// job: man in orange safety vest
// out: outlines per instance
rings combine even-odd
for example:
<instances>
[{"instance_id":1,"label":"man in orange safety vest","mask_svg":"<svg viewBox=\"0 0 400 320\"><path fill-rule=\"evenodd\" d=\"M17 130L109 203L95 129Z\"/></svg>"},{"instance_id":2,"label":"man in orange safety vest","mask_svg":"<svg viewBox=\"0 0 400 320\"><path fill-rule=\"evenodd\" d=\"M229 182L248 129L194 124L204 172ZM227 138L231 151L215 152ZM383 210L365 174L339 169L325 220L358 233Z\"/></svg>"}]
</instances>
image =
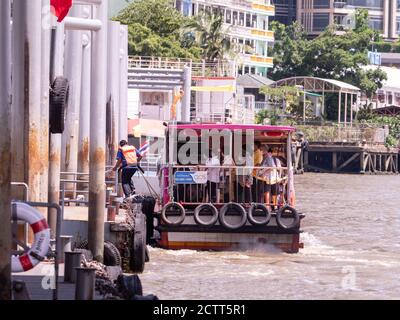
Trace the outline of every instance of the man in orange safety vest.
<instances>
[{"instance_id":1,"label":"man in orange safety vest","mask_svg":"<svg viewBox=\"0 0 400 320\"><path fill-rule=\"evenodd\" d=\"M129 145L125 139L120 142L120 147L117 154L116 163L112 170L117 172L118 168L122 170L121 177L122 187L126 198L127 198L135 194L135 190L134 185L132 179L133 175L137 172L138 168L138 164L141 160L142 156L137 150L134 146Z\"/></svg>"}]
</instances>

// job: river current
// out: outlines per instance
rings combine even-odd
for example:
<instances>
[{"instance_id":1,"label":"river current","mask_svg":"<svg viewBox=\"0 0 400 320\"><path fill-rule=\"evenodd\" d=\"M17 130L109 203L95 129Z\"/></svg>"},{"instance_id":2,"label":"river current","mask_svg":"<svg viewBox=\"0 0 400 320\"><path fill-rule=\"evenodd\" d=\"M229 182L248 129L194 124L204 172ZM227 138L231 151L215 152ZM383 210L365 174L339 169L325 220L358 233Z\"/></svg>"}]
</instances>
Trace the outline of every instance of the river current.
<instances>
[{"instance_id":1,"label":"river current","mask_svg":"<svg viewBox=\"0 0 400 320\"><path fill-rule=\"evenodd\" d=\"M141 277L145 293L154 293L162 299L299 299L400 299L400 176L312 174L296 175L296 190L298 209L307 215L303 221L301 239L305 247L297 254L286 254L268 247L261 247L254 250L241 252L199 252L187 250L173 251L158 249L150 249L151 260L146 266L145 272Z\"/></svg>"}]
</instances>

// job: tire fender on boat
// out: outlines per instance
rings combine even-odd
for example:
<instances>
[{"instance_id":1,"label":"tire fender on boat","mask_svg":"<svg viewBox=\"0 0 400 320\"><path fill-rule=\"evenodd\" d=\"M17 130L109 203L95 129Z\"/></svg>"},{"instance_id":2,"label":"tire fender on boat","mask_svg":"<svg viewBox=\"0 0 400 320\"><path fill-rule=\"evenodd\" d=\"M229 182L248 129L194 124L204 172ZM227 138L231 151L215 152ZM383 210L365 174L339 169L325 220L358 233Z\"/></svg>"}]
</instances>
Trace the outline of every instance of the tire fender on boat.
<instances>
[{"instance_id":1,"label":"tire fender on boat","mask_svg":"<svg viewBox=\"0 0 400 320\"><path fill-rule=\"evenodd\" d=\"M218 220L218 216L219 216L218 210L214 205L209 203L205 203L198 206L196 208L194 212L194 218L196 223L203 226L211 226L215 225ZM206 210L206 209L210 210L212 214L212 218L209 222L205 221L200 217L200 213L204 210Z\"/></svg>"},{"instance_id":2,"label":"tire fender on boat","mask_svg":"<svg viewBox=\"0 0 400 320\"><path fill-rule=\"evenodd\" d=\"M24 203L14 202L16 215L15 219L19 221L24 221L29 224L34 234L34 241L30 249L20 256L13 255L11 258L12 264L12 272L16 272L16 273L28 271L32 269L42 261L43 261L48 253L50 245L50 229L45 218L43 217L41 213L32 207Z\"/></svg>"},{"instance_id":3,"label":"tire fender on boat","mask_svg":"<svg viewBox=\"0 0 400 320\"><path fill-rule=\"evenodd\" d=\"M234 230L239 229L245 225L247 221L247 213L243 206L242 206L237 203L231 202L232 203L225 204L222 208L219 213L219 221L221 225L230 230ZM241 218L239 223L237 224L231 224L226 221L226 216L230 209L234 209L239 213L241 214Z\"/></svg>"},{"instance_id":4,"label":"tire fender on boat","mask_svg":"<svg viewBox=\"0 0 400 320\"><path fill-rule=\"evenodd\" d=\"M286 205L279 209L276 215L276 219L277 223L282 229L286 230L290 230L298 227L300 222L300 217L296 209L288 205ZM288 211L293 215L293 222L289 225L285 225L282 220L283 219L282 216L285 212L289 212Z\"/></svg>"},{"instance_id":5,"label":"tire fender on boat","mask_svg":"<svg viewBox=\"0 0 400 320\"><path fill-rule=\"evenodd\" d=\"M254 203L256 204L252 204L248 211L248 219L251 224L255 226L262 226L267 225L270 221L272 216L271 212L265 204L259 203ZM261 220L259 220L255 219L254 215L256 211L261 211L265 214L265 218Z\"/></svg>"},{"instance_id":6,"label":"tire fender on boat","mask_svg":"<svg viewBox=\"0 0 400 320\"><path fill-rule=\"evenodd\" d=\"M169 225L179 225L183 223L185 219L186 215L185 209L184 208L180 203L174 202L170 202L164 206L161 213L161 217L164 222ZM180 214L179 218L177 221L173 222L167 218L167 211L174 208L174 207L178 209L177 210Z\"/></svg>"}]
</instances>

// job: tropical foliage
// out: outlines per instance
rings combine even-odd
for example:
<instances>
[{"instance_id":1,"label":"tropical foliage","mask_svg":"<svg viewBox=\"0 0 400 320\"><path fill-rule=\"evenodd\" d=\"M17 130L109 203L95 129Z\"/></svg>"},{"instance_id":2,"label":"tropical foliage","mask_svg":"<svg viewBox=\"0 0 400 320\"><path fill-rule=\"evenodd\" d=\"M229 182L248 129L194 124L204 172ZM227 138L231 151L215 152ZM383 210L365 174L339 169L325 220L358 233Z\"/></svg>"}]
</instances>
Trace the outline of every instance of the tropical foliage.
<instances>
[{"instance_id":1,"label":"tropical foliage","mask_svg":"<svg viewBox=\"0 0 400 320\"><path fill-rule=\"evenodd\" d=\"M196 42L202 50L202 58L209 61L223 59L231 53L231 41L226 35L228 31L228 28L224 27L224 18L222 14L209 12L210 11L202 11L197 16L187 23L184 29L186 34L193 34Z\"/></svg>"},{"instance_id":2,"label":"tropical foliage","mask_svg":"<svg viewBox=\"0 0 400 320\"><path fill-rule=\"evenodd\" d=\"M127 25L129 28L129 54L140 56L173 57L182 58L200 58L202 50L194 41L189 41L186 35L181 32L182 27L190 22L190 18L184 16L171 6L171 1L167 0L136 0L130 4L113 19Z\"/></svg>"},{"instance_id":3,"label":"tropical foliage","mask_svg":"<svg viewBox=\"0 0 400 320\"><path fill-rule=\"evenodd\" d=\"M386 140L386 145L391 147L399 145L400 137L400 116L389 116L377 115L372 112L372 110L367 107L358 112L357 119L360 123L367 124L381 125L382 126L387 125L389 129L389 135Z\"/></svg>"},{"instance_id":4,"label":"tropical foliage","mask_svg":"<svg viewBox=\"0 0 400 320\"><path fill-rule=\"evenodd\" d=\"M358 86L370 98L378 89L382 87L382 83L386 78L386 74L380 69L366 71L362 67L369 63L367 54L370 43L379 38L379 34L368 26L368 12L365 10L357 10L355 15L356 19L355 28L338 34L338 30L336 26L328 27L321 35L314 39L308 39L302 26L297 21L289 26L285 26L276 22L272 22L272 27L275 32L276 43L273 50L274 56L274 67L270 73L270 77L276 80L283 78L294 76L310 76L340 80Z\"/></svg>"}]
</instances>

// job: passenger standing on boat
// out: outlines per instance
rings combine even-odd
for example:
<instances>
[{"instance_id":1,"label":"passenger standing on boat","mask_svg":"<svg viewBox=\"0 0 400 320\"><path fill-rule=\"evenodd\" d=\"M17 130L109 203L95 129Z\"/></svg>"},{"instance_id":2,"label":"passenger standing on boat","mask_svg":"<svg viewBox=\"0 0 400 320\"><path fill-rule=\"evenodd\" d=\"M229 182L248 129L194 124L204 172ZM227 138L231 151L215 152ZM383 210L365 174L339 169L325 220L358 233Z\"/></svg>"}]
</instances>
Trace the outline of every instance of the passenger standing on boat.
<instances>
[{"instance_id":1,"label":"passenger standing on boat","mask_svg":"<svg viewBox=\"0 0 400 320\"><path fill-rule=\"evenodd\" d=\"M217 187L220 181L220 162L218 154L219 153L213 150L209 150L209 157L207 161L206 160L207 172L207 180L206 192L208 196L208 201L213 203L217 202ZM211 168L215 166L219 168Z\"/></svg>"},{"instance_id":2,"label":"passenger standing on boat","mask_svg":"<svg viewBox=\"0 0 400 320\"><path fill-rule=\"evenodd\" d=\"M245 147L242 151L245 155L245 162L243 165L244 168L237 167L237 171L236 176L237 174L236 203L252 203L252 193L253 175L253 171L252 166L253 162L252 155L247 151Z\"/></svg>"},{"instance_id":3,"label":"passenger standing on boat","mask_svg":"<svg viewBox=\"0 0 400 320\"><path fill-rule=\"evenodd\" d=\"M273 149L265 147L263 148L264 154L264 158L262 166L267 168L261 171L261 175L263 176L266 183L264 193L265 202L268 207L272 205L276 205L277 200L278 190L279 174L276 168L281 166L279 159L273 156Z\"/></svg>"},{"instance_id":4,"label":"passenger standing on boat","mask_svg":"<svg viewBox=\"0 0 400 320\"><path fill-rule=\"evenodd\" d=\"M258 174L258 170L254 168L253 173L252 195L252 200L257 203L262 203L263 201L264 189L264 185L265 183L261 180L259 179ZM263 153L261 149L261 143L257 140L254 145L255 150L254 153L254 167L260 167L263 161Z\"/></svg>"},{"instance_id":5,"label":"passenger standing on boat","mask_svg":"<svg viewBox=\"0 0 400 320\"><path fill-rule=\"evenodd\" d=\"M222 154L223 158L223 166L228 168L224 168L223 171L222 178L223 176L223 189L224 203L227 203L233 201L234 197L234 186L236 177L235 174L235 168L234 170L235 163L231 154L227 153L228 154Z\"/></svg>"},{"instance_id":6,"label":"passenger standing on boat","mask_svg":"<svg viewBox=\"0 0 400 320\"><path fill-rule=\"evenodd\" d=\"M127 140L122 140L120 143L120 147L117 154L116 163L112 170L113 171L121 170L121 179L123 191L126 199L127 198L135 194L135 190L134 185L132 179L133 175L137 172L138 168L138 163L141 161L142 157L141 155L135 147L128 144Z\"/></svg>"}]
</instances>

